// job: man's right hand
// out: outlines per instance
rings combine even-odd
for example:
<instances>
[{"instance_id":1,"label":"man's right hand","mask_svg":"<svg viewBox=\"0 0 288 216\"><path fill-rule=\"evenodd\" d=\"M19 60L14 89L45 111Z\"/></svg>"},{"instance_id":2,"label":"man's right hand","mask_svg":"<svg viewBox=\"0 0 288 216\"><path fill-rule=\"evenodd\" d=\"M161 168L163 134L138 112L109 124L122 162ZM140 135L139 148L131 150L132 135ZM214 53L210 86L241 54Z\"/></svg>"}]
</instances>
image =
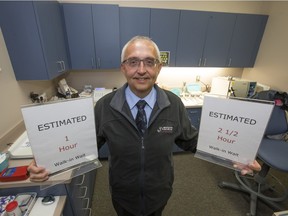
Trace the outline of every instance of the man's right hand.
<instances>
[{"instance_id":1,"label":"man's right hand","mask_svg":"<svg viewBox=\"0 0 288 216\"><path fill-rule=\"evenodd\" d=\"M33 160L29 165L27 169L28 173L29 171L30 177L30 181L35 182L42 182L48 180L49 176L49 172L43 167L38 167L36 164L35 160Z\"/></svg>"}]
</instances>

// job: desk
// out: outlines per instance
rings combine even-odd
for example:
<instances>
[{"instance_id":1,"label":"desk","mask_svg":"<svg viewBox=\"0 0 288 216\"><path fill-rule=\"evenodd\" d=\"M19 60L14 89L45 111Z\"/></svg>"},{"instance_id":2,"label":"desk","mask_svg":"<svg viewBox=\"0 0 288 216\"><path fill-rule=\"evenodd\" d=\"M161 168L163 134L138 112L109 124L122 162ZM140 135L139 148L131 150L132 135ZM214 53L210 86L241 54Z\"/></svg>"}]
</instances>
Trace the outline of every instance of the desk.
<instances>
[{"instance_id":1,"label":"desk","mask_svg":"<svg viewBox=\"0 0 288 216\"><path fill-rule=\"evenodd\" d=\"M70 182L71 181L67 180L71 174L65 172L65 176L57 176L57 178L52 179L54 178L49 179L49 181L42 183L36 183L32 182L31 183L29 179L23 181L5 182L0 182L0 196L16 195L18 193L32 192L36 192L38 197L42 197L51 194L59 196L59 200L56 207L53 215L58 216L62 215L66 202L66 198L69 194L66 193L64 182L66 184ZM9 164L10 167L27 165L32 161L30 160L11 160L10 159ZM43 190L39 189L41 185L51 184L55 184L57 183L61 183L63 184L56 185L50 188ZM49 216L51 215L46 215Z\"/></svg>"},{"instance_id":2,"label":"desk","mask_svg":"<svg viewBox=\"0 0 288 216\"><path fill-rule=\"evenodd\" d=\"M29 215L35 215L40 216L38 215L57 216L61 216L63 212L63 210L66 200L66 196L59 196L55 197L56 202L51 205L44 205L41 203L42 199L42 197L39 197L33 207Z\"/></svg>"},{"instance_id":3,"label":"desk","mask_svg":"<svg viewBox=\"0 0 288 216\"><path fill-rule=\"evenodd\" d=\"M71 179L73 173L71 170L51 177L47 181L43 182L32 182L28 179L23 181L5 182L0 182L0 196L15 195L19 193L30 192L36 192L38 197L43 197L51 194L55 196L60 196L60 199L57 205L57 207L54 213L55 216L59 216L63 213L64 216L80 216L87 215L91 214L91 209L92 199L93 195L96 176L96 169ZM7 143L12 143L25 131L24 123L22 122L13 130L4 137L0 139L0 147L1 151L7 148ZM9 161L9 167L29 165L32 159L16 159Z\"/></svg>"},{"instance_id":4,"label":"desk","mask_svg":"<svg viewBox=\"0 0 288 216\"><path fill-rule=\"evenodd\" d=\"M91 211L92 200L93 196L96 176L96 169L89 172L78 176L71 179L72 171L66 172L60 175L50 177L47 181L40 183L32 182L28 179L23 181L7 182L0 182L0 196L15 195L19 193L30 192L36 192L38 197L43 197L50 194L61 197L61 202L58 203L55 215L61 216L62 211L64 216L82 216L84 211L89 213L84 215L89 215ZM30 163L30 160L10 160L11 166L25 165ZM47 189L46 186L50 186ZM42 189L42 187L46 189Z\"/></svg>"},{"instance_id":5,"label":"desk","mask_svg":"<svg viewBox=\"0 0 288 216\"><path fill-rule=\"evenodd\" d=\"M53 184L54 185L62 183L69 183L71 180L72 171L68 172L65 172L65 173L50 177L49 180L46 181L42 183L32 182L28 179L23 181L7 182L0 182L0 188L7 188L22 187L40 186L49 185ZM9 162L9 167L23 166L27 165L28 166L31 162L33 160L29 159L10 159Z\"/></svg>"}]
</instances>

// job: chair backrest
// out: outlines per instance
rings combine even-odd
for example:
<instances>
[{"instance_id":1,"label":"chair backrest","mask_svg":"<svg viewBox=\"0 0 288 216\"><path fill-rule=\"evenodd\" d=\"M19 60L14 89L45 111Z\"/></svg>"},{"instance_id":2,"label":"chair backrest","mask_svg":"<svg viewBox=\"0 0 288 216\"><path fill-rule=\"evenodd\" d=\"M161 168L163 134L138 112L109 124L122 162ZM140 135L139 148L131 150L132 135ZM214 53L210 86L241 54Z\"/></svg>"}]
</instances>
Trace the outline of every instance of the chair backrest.
<instances>
[{"instance_id":1,"label":"chair backrest","mask_svg":"<svg viewBox=\"0 0 288 216\"><path fill-rule=\"evenodd\" d=\"M285 110L282 109L278 106L274 106L273 110L265 132L266 135L274 135L283 133L287 132L288 128L286 116Z\"/></svg>"}]
</instances>

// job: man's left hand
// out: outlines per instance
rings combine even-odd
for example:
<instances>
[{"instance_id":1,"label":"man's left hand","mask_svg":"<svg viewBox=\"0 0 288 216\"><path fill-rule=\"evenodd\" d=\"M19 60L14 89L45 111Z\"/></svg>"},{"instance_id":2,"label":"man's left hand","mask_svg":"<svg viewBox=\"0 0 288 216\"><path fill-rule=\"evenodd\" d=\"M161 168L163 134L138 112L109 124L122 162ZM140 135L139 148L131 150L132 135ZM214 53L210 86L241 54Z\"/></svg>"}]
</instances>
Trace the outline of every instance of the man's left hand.
<instances>
[{"instance_id":1,"label":"man's left hand","mask_svg":"<svg viewBox=\"0 0 288 216\"><path fill-rule=\"evenodd\" d=\"M255 159L251 164L245 165L238 164L234 164L233 167L241 170L241 175L252 174L253 174L253 171L259 172L261 170L261 166Z\"/></svg>"}]
</instances>

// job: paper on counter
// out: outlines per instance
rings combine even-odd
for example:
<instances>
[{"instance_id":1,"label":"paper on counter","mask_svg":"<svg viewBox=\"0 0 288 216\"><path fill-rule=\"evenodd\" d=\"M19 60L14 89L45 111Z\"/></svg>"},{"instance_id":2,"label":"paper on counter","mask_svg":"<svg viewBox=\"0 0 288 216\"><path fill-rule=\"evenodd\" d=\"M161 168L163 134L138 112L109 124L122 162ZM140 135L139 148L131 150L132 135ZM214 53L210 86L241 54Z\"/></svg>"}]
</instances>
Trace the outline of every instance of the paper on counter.
<instances>
[{"instance_id":1,"label":"paper on counter","mask_svg":"<svg viewBox=\"0 0 288 216\"><path fill-rule=\"evenodd\" d=\"M22 133L12 145L8 150L8 152L10 156L11 159L26 159L33 158L33 155L30 143L28 138L27 131L26 131Z\"/></svg>"},{"instance_id":2,"label":"paper on counter","mask_svg":"<svg viewBox=\"0 0 288 216\"><path fill-rule=\"evenodd\" d=\"M43 197L39 197L36 201L33 208L32 209L29 215L30 216L34 216L45 215L50 216L54 215L54 213L56 209L60 197L59 196L55 196L55 202L49 205L43 205L42 202Z\"/></svg>"}]
</instances>

